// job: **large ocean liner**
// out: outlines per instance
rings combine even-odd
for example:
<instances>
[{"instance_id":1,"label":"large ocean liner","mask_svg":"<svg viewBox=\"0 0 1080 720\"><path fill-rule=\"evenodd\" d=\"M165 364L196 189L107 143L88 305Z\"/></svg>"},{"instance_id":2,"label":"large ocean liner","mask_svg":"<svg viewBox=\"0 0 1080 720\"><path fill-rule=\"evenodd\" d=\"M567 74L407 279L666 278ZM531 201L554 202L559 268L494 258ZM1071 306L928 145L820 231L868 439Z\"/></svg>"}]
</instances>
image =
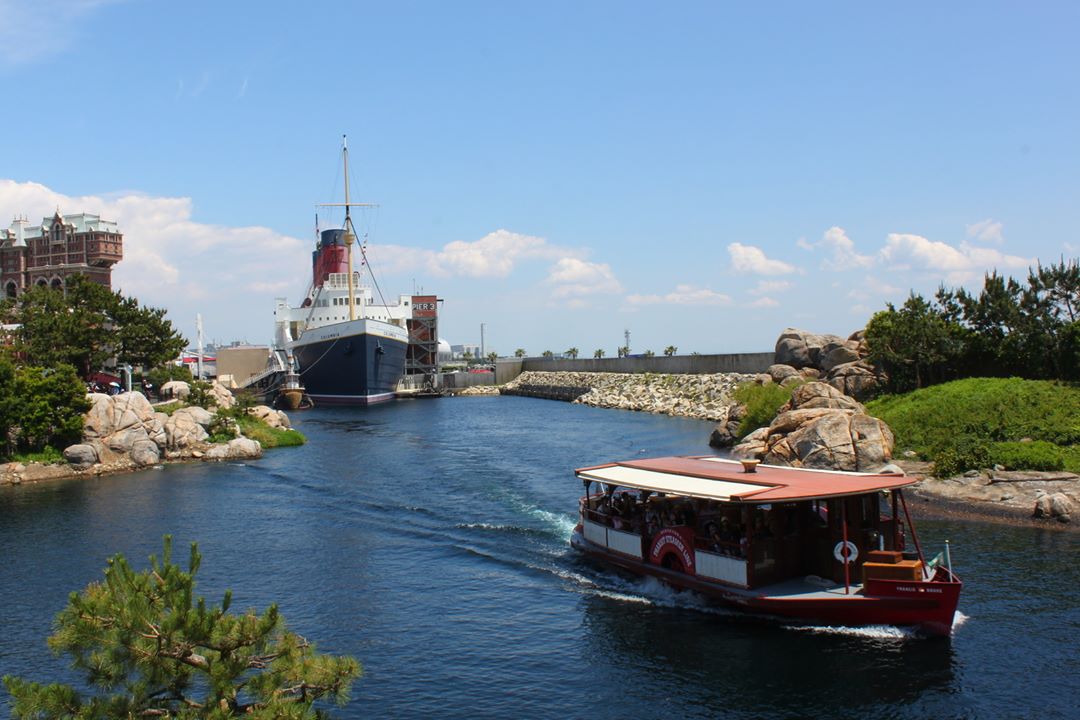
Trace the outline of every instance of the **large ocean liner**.
<instances>
[{"instance_id":1,"label":"large ocean liner","mask_svg":"<svg viewBox=\"0 0 1080 720\"><path fill-rule=\"evenodd\" d=\"M373 289L362 282L361 273L353 270L353 246L357 246L366 266L366 242L358 244L351 209L370 205L349 201L348 146L343 140L345 202L323 205L345 208L343 228L317 231L317 247L313 252L311 285L303 302L292 308L286 298L278 298L275 310L275 354L298 373L308 396L321 405L367 405L391 400L404 371L409 338L406 322L411 315L410 296L400 295L396 305L376 304Z\"/></svg>"}]
</instances>

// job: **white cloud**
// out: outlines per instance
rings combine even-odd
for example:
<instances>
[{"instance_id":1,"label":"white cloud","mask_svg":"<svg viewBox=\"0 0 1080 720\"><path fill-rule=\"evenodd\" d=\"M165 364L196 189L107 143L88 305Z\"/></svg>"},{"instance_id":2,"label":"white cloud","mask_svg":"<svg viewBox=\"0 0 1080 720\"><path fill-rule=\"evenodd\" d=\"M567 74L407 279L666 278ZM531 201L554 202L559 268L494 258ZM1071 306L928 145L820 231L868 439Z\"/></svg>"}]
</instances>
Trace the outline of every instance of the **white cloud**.
<instances>
[{"instance_id":1,"label":"white cloud","mask_svg":"<svg viewBox=\"0 0 1080 720\"><path fill-rule=\"evenodd\" d=\"M704 288L698 288L691 285L681 284L676 286L675 290L664 295L647 295L635 294L627 296L626 300L631 305L655 305L660 304L683 305L723 305L730 304L732 300L730 296Z\"/></svg>"},{"instance_id":2,"label":"white cloud","mask_svg":"<svg viewBox=\"0 0 1080 720\"><path fill-rule=\"evenodd\" d=\"M556 300L569 300L587 295L620 293L623 289L609 265L584 261L578 258L567 257L561 259L550 269L547 282L553 285L552 298Z\"/></svg>"},{"instance_id":3,"label":"white cloud","mask_svg":"<svg viewBox=\"0 0 1080 720\"><path fill-rule=\"evenodd\" d=\"M944 273L947 281L954 283L966 282L989 270L996 269L1002 270L1024 268L1034 263L1034 259L1005 254L995 249L977 247L964 242L956 247L937 241L932 241L919 235L892 233L887 236L885 245L879 253L879 258L894 271L912 270L939 273Z\"/></svg>"},{"instance_id":4,"label":"white cloud","mask_svg":"<svg viewBox=\"0 0 1080 720\"><path fill-rule=\"evenodd\" d=\"M762 280L757 283L755 288L748 290L749 294L757 296L777 292L781 292L787 290L791 285L790 281L782 280L774 280L770 281Z\"/></svg>"},{"instance_id":5,"label":"white cloud","mask_svg":"<svg viewBox=\"0 0 1080 720\"><path fill-rule=\"evenodd\" d=\"M789 274L797 271L795 266L782 261L768 258L760 248L739 243L731 243L727 247L732 263L733 270L764 275L776 275Z\"/></svg>"},{"instance_id":6,"label":"white cloud","mask_svg":"<svg viewBox=\"0 0 1080 720\"><path fill-rule=\"evenodd\" d=\"M543 238L499 229L475 241L451 241L438 251L394 245L380 244L368 251L379 272L401 273L421 269L440 277L460 276L478 278L499 278L508 276L520 262L532 260L555 260L565 258L581 258L584 251L552 245Z\"/></svg>"},{"instance_id":7,"label":"white cloud","mask_svg":"<svg viewBox=\"0 0 1080 720\"><path fill-rule=\"evenodd\" d=\"M980 242L1000 244L1004 243L1003 230L1003 223L988 218L970 225L966 225L966 232L968 237Z\"/></svg>"},{"instance_id":8,"label":"white cloud","mask_svg":"<svg viewBox=\"0 0 1080 720\"><path fill-rule=\"evenodd\" d=\"M778 307L780 303L775 299L768 297L762 297L752 302L747 304L747 307L756 308Z\"/></svg>"},{"instance_id":9,"label":"white cloud","mask_svg":"<svg viewBox=\"0 0 1080 720\"><path fill-rule=\"evenodd\" d=\"M822 262L822 268L837 271L870 267L873 263L873 257L859 254L855 251L853 243L842 227L834 226L824 232L820 245L830 251L832 257Z\"/></svg>"},{"instance_id":10,"label":"white cloud","mask_svg":"<svg viewBox=\"0 0 1080 720\"><path fill-rule=\"evenodd\" d=\"M233 324L228 332L249 331L254 342L270 338L272 331L270 315L274 295L285 294L290 287L299 293L307 283L308 243L259 226L235 227L200 223L194 219L194 205L190 198L154 197L138 194L67 196L40 184L0 179L0 218L27 216L32 226L59 210L63 214L91 213L116 222L124 236L123 259L113 268L113 287L149 305L166 308L173 322L182 329L190 328L198 311L208 319L208 333L218 332L210 319L216 316L222 325Z\"/></svg>"},{"instance_id":11,"label":"white cloud","mask_svg":"<svg viewBox=\"0 0 1080 720\"><path fill-rule=\"evenodd\" d=\"M845 230L838 226L833 226L824 232L821 240L816 243L807 242L803 237L795 243L801 248L812 251L820 247L829 253L829 257L822 261L820 267L825 270L836 271L842 271L869 267L873 265L875 259L871 256L863 255L855 251L854 243L847 235Z\"/></svg>"}]
</instances>

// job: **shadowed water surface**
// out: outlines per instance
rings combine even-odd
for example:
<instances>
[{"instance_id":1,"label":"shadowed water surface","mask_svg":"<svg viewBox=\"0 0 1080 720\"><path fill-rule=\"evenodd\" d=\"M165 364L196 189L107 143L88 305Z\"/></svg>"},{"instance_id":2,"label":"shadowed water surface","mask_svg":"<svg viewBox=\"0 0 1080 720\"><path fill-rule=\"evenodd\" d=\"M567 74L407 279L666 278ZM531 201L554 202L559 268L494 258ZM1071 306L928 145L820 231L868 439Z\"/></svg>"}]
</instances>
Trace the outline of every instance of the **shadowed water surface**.
<instances>
[{"instance_id":1,"label":"shadowed water surface","mask_svg":"<svg viewBox=\"0 0 1080 720\"><path fill-rule=\"evenodd\" d=\"M310 444L276 451L251 464L174 466L124 476L0 490L0 671L39 680L76 679L45 647L45 639L69 592L101 577L106 557L122 551L141 568L169 532L180 546L197 539L204 554L199 590L212 599L233 587L235 609L279 603L292 628L330 652L355 654L366 669L341 717L730 718L848 717L900 718L1073 717L1080 687L1077 535L950 520L924 520L919 526L923 546L934 548L951 539L955 568L966 580L960 623L951 640L928 640L894 628L799 627L748 618L709 606L692 594L674 592L651 580L631 580L584 562L567 547L580 487L572 468L632 456L707 452L708 423L516 397L479 397L397 403L365 410L317 409L294 417Z\"/></svg>"}]
</instances>

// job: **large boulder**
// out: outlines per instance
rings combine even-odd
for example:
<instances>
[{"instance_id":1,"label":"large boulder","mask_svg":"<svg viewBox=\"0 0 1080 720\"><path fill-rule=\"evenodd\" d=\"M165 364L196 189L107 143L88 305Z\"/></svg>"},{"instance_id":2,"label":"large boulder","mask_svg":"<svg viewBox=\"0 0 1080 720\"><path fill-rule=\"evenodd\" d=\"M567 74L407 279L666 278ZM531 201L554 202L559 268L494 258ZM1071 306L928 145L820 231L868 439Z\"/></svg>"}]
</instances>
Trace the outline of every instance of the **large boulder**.
<instances>
[{"instance_id":1,"label":"large boulder","mask_svg":"<svg viewBox=\"0 0 1080 720\"><path fill-rule=\"evenodd\" d=\"M854 471L873 471L890 462L894 440L892 432L884 422L870 416L841 410L822 410L823 414L816 416L786 435L769 435L763 460L767 464L787 465L798 467Z\"/></svg>"},{"instance_id":2,"label":"large boulder","mask_svg":"<svg viewBox=\"0 0 1080 720\"><path fill-rule=\"evenodd\" d=\"M756 430L747 435L739 444L732 448L731 455L737 459L759 459L765 455L769 428L764 427Z\"/></svg>"},{"instance_id":3,"label":"large boulder","mask_svg":"<svg viewBox=\"0 0 1080 720\"><path fill-rule=\"evenodd\" d=\"M190 384L184 381L172 380L163 384L158 392L163 399L184 399L190 395Z\"/></svg>"},{"instance_id":4,"label":"large boulder","mask_svg":"<svg viewBox=\"0 0 1080 720\"><path fill-rule=\"evenodd\" d=\"M249 414L258 419L266 423L272 428L285 429L290 429L291 427L289 419L283 411L276 410L266 405L257 405L250 409Z\"/></svg>"},{"instance_id":5,"label":"large boulder","mask_svg":"<svg viewBox=\"0 0 1080 720\"><path fill-rule=\"evenodd\" d=\"M164 427L167 440L166 446L170 449L181 449L204 442L208 437L207 429L213 416L202 408L194 407L187 407L176 410L169 418Z\"/></svg>"},{"instance_id":6,"label":"large boulder","mask_svg":"<svg viewBox=\"0 0 1080 720\"><path fill-rule=\"evenodd\" d=\"M844 364L858 361L860 357L858 351L858 342L849 340L840 340L827 343L822 347L817 366L821 371L827 373L835 367Z\"/></svg>"},{"instance_id":7,"label":"large boulder","mask_svg":"<svg viewBox=\"0 0 1080 720\"><path fill-rule=\"evenodd\" d=\"M84 416L84 438L87 443L93 445L98 452L99 461L103 462L101 447L107 447L111 452L121 454L128 453L137 442L149 441L163 447L166 439L162 421L145 396L136 391L113 396L95 393L88 396L92 406Z\"/></svg>"},{"instance_id":8,"label":"large boulder","mask_svg":"<svg viewBox=\"0 0 1080 720\"><path fill-rule=\"evenodd\" d=\"M828 384L821 382L810 382L793 389L790 401L781 408L781 412L796 409L827 408L848 410L856 412L865 412L865 409L859 402Z\"/></svg>"},{"instance_id":9,"label":"large boulder","mask_svg":"<svg viewBox=\"0 0 1080 720\"><path fill-rule=\"evenodd\" d=\"M64 459L72 466L77 469L84 469L93 465L98 462L98 455L94 447L88 444L76 444L66 448L63 452Z\"/></svg>"},{"instance_id":10,"label":"large boulder","mask_svg":"<svg viewBox=\"0 0 1080 720\"><path fill-rule=\"evenodd\" d=\"M742 458L756 458L766 463L799 467L859 471L876 470L890 461L894 442L893 434L885 423L866 414L863 406L825 383L811 382L794 389L790 401L783 407L768 427L757 430L732 450L734 456Z\"/></svg>"},{"instance_id":11,"label":"large boulder","mask_svg":"<svg viewBox=\"0 0 1080 720\"><path fill-rule=\"evenodd\" d=\"M215 379L210 385L209 392L216 406L223 409L230 409L236 404L236 400L231 391Z\"/></svg>"},{"instance_id":12,"label":"large boulder","mask_svg":"<svg viewBox=\"0 0 1080 720\"><path fill-rule=\"evenodd\" d=\"M253 459L261 457L262 452L260 442L247 438L242 437L231 440L225 444L214 445L206 452L204 457L208 460L228 460Z\"/></svg>"},{"instance_id":13,"label":"large boulder","mask_svg":"<svg viewBox=\"0 0 1080 720\"><path fill-rule=\"evenodd\" d=\"M129 456L132 462L137 466L146 466L153 465L159 462L161 457L161 448L151 440L147 439L137 441L129 451Z\"/></svg>"},{"instance_id":14,"label":"large boulder","mask_svg":"<svg viewBox=\"0 0 1080 720\"><path fill-rule=\"evenodd\" d=\"M883 384L885 379L874 367L864 360L858 360L833 367L827 377L827 382L841 392L855 398L864 398L870 395Z\"/></svg>"},{"instance_id":15,"label":"large boulder","mask_svg":"<svg viewBox=\"0 0 1080 720\"><path fill-rule=\"evenodd\" d=\"M730 447L736 443L741 422L746 412L745 406L738 404L732 404L726 408L721 419L717 423L710 436L709 445L718 448Z\"/></svg>"},{"instance_id":16,"label":"large boulder","mask_svg":"<svg viewBox=\"0 0 1080 720\"><path fill-rule=\"evenodd\" d=\"M805 367L820 367L819 363L823 347L831 343L838 343L843 344L844 340L836 335L820 335L793 328L786 328L780 336L775 346L774 363L789 365L797 369Z\"/></svg>"},{"instance_id":17,"label":"large boulder","mask_svg":"<svg viewBox=\"0 0 1080 720\"><path fill-rule=\"evenodd\" d=\"M782 364L773 364L766 371L774 383L781 383L787 378L791 377L802 378L800 371L790 365Z\"/></svg>"}]
</instances>

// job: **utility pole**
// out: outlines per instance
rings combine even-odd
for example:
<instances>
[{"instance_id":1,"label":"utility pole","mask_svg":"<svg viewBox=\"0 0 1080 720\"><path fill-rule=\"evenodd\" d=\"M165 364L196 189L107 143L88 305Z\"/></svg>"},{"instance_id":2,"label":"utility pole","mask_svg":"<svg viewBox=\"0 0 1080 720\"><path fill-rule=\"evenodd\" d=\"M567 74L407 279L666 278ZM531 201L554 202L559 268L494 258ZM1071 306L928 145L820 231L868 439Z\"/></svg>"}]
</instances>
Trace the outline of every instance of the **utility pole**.
<instances>
[{"instance_id":1,"label":"utility pole","mask_svg":"<svg viewBox=\"0 0 1080 720\"><path fill-rule=\"evenodd\" d=\"M197 338L197 375L196 379L201 380L203 375L203 327L201 314L197 314L196 320Z\"/></svg>"},{"instance_id":2,"label":"utility pole","mask_svg":"<svg viewBox=\"0 0 1080 720\"><path fill-rule=\"evenodd\" d=\"M485 347L484 334L485 327L485 323L480 323L481 337L481 345L480 356L482 361L486 361Z\"/></svg>"},{"instance_id":3,"label":"utility pole","mask_svg":"<svg viewBox=\"0 0 1080 720\"><path fill-rule=\"evenodd\" d=\"M630 333L629 329L624 329L624 336L625 342L624 346L625 350L627 356L629 356L630 348Z\"/></svg>"}]
</instances>

